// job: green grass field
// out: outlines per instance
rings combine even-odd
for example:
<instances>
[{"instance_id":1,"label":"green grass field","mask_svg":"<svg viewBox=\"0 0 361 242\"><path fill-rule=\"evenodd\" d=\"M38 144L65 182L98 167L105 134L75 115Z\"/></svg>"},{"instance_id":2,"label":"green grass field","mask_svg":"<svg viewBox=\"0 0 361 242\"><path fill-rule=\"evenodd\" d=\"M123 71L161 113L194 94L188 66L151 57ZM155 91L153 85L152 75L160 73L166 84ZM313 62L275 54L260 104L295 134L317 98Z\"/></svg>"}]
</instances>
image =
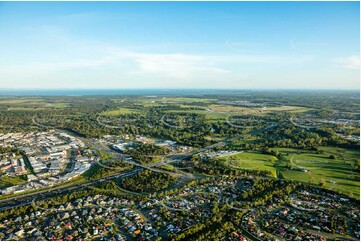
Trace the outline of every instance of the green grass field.
<instances>
[{"instance_id":1,"label":"green grass field","mask_svg":"<svg viewBox=\"0 0 361 242\"><path fill-rule=\"evenodd\" d=\"M42 99L36 98L23 98L9 99L5 98L7 99L0 99L0 105L10 105L27 104L41 104L46 102Z\"/></svg>"},{"instance_id":2,"label":"green grass field","mask_svg":"<svg viewBox=\"0 0 361 242\"><path fill-rule=\"evenodd\" d=\"M270 171L275 178L276 176L276 170L274 166L274 165L277 160L278 159L274 156L265 154L262 154L258 152L245 152L238 154L220 158L221 159L228 165L235 168L235 167L239 167L240 169L259 170Z\"/></svg>"},{"instance_id":3,"label":"green grass field","mask_svg":"<svg viewBox=\"0 0 361 242\"><path fill-rule=\"evenodd\" d=\"M216 99L197 98L190 97L166 97L162 98L154 99L154 101L158 102L175 103L197 103L195 102L204 103L208 103L216 101Z\"/></svg>"},{"instance_id":4,"label":"green grass field","mask_svg":"<svg viewBox=\"0 0 361 242\"><path fill-rule=\"evenodd\" d=\"M115 110L109 110L102 113L100 114L102 115L111 116L115 116L125 114L137 113L141 113L141 111L140 110L125 108L119 108Z\"/></svg>"},{"instance_id":5,"label":"green grass field","mask_svg":"<svg viewBox=\"0 0 361 242\"><path fill-rule=\"evenodd\" d=\"M44 110L44 108L32 107L11 107L6 110L11 111L33 111L40 110Z\"/></svg>"},{"instance_id":6,"label":"green grass field","mask_svg":"<svg viewBox=\"0 0 361 242\"><path fill-rule=\"evenodd\" d=\"M293 149L277 149L280 153L287 154L285 157L286 162L278 166L279 176L282 178L301 181L316 185L320 185L325 188L343 193L355 197L359 198L360 192L360 174L352 171L352 166L355 161L359 159L359 152L356 150L351 150L338 148L320 147L320 153L309 151ZM287 163L293 168L291 169L284 168ZM336 159L331 159L329 155L336 155ZM301 172L302 168L308 171L306 172Z\"/></svg>"},{"instance_id":7,"label":"green grass field","mask_svg":"<svg viewBox=\"0 0 361 242\"><path fill-rule=\"evenodd\" d=\"M17 185L22 184L26 182L26 180L19 177L10 177L4 176L0 178L0 188L4 188Z\"/></svg>"},{"instance_id":8,"label":"green grass field","mask_svg":"<svg viewBox=\"0 0 361 242\"><path fill-rule=\"evenodd\" d=\"M308 108L292 106L286 106L274 107L268 108L264 110L259 108L254 108L242 107L223 105L218 105L212 104L207 107L204 107L204 110L170 110L167 112L182 112L198 114L202 114L206 115L206 119L210 121L226 120L228 115L248 115L259 116L266 115L267 113L284 111L293 113L294 112L305 112L309 110ZM198 106L184 105L184 104L179 107L189 108L194 107L200 108Z\"/></svg>"},{"instance_id":9,"label":"green grass field","mask_svg":"<svg viewBox=\"0 0 361 242\"><path fill-rule=\"evenodd\" d=\"M104 160L102 161L112 159L115 157L113 155L109 154L102 150L98 150L98 152L100 156L100 160Z\"/></svg>"},{"instance_id":10,"label":"green grass field","mask_svg":"<svg viewBox=\"0 0 361 242\"><path fill-rule=\"evenodd\" d=\"M256 110L251 108L245 107L234 106L226 105L211 105L210 104L209 109L215 112L222 112L230 114L230 113L245 114L252 114L256 113Z\"/></svg>"},{"instance_id":11,"label":"green grass field","mask_svg":"<svg viewBox=\"0 0 361 242\"><path fill-rule=\"evenodd\" d=\"M199 103L209 104L214 102L217 100L215 99L198 98L184 97L162 97L156 96L158 97L146 98L139 98L135 101L138 103L144 106L162 106L171 104L172 105L176 104L193 106L193 104L195 105L199 105Z\"/></svg>"},{"instance_id":12,"label":"green grass field","mask_svg":"<svg viewBox=\"0 0 361 242\"><path fill-rule=\"evenodd\" d=\"M58 108L60 109L65 108L69 106L69 103L61 102L58 102L54 103L47 103L46 106L48 108Z\"/></svg>"},{"instance_id":13,"label":"green grass field","mask_svg":"<svg viewBox=\"0 0 361 242\"><path fill-rule=\"evenodd\" d=\"M246 144L251 144L257 141L258 140L254 137L250 137L250 138L245 137L244 139L236 140L232 142L232 147L235 147Z\"/></svg>"},{"instance_id":14,"label":"green grass field","mask_svg":"<svg viewBox=\"0 0 361 242\"><path fill-rule=\"evenodd\" d=\"M279 112L280 111L286 111L294 113L301 112L305 112L311 110L310 108L297 106L279 106L275 107L267 107L264 111L264 112L273 111Z\"/></svg>"},{"instance_id":15,"label":"green grass field","mask_svg":"<svg viewBox=\"0 0 361 242\"><path fill-rule=\"evenodd\" d=\"M360 174L352 171L352 167L355 161L359 159L359 152L355 150L327 147L320 147L318 153L314 151L286 148L274 148L283 155L279 160L275 156L253 152L245 152L230 156L219 158L231 167L235 168L257 170L264 170L271 171L274 176L282 179L286 179L304 182L312 185L316 185L331 190L339 192L358 199L360 195ZM331 159L329 155L335 155L337 159Z\"/></svg>"},{"instance_id":16,"label":"green grass field","mask_svg":"<svg viewBox=\"0 0 361 242\"><path fill-rule=\"evenodd\" d=\"M204 110L170 110L165 112L172 113L181 113L198 114L205 115L205 118L209 121L211 122L216 121L222 120L225 121L227 116L230 114L224 113L211 112Z\"/></svg>"},{"instance_id":17,"label":"green grass field","mask_svg":"<svg viewBox=\"0 0 361 242\"><path fill-rule=\"evenodd\" d=\"M48 101L44 99L34 98L19 98L17 99L0 99L0 106L6 106L8 111L32 111L50 109L61 109L65 108L69 106L69 103L60 101L61 102L48 102Z\"/></svg>"}]
</instances>

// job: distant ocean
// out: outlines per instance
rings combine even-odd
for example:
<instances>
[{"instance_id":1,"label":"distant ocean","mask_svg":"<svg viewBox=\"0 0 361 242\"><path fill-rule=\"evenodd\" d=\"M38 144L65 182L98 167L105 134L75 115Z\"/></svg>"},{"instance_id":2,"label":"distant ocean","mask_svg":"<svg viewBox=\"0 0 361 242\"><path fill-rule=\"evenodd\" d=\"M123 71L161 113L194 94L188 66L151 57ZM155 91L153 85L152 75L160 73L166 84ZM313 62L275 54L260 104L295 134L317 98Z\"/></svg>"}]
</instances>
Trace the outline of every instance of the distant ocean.
<instances>
[{"instance_id":1,"label":"distant ocean","mask_svg":"<svg viewBox=\"0 0 361 242\"><path fill-rule=\"evenodd\" d=\"M117 89L109 90L103 89L81 90L20 90L0 89L0 95L5 96L74 96L97 95L168 95L195 95L218 94L227 94L244 93L246 90L231 90L199 89L137 89Z\"/></svg>"},{"instance_id":2,"label":"distant ocean","mask_svg":"<svg viewBox=\"0 0 361 242\"><path fill-rule=\"evenodd\" d=\"M22 89L18 90L14 89L0 89L0 96L79 96L102 95L169 95L206 95L229 94L249 94L253 92L270 92L283 94L288 93L301 93L310 92L331 93L329 92L336 93L334 92L340 93L349 92L359 94L359 90L297 90L293 89L289 90L274 89L269 90L255 89L191 89L87 89L89 90L81 89L45 90L29 90Z\"/></svg>"}]
</instances>

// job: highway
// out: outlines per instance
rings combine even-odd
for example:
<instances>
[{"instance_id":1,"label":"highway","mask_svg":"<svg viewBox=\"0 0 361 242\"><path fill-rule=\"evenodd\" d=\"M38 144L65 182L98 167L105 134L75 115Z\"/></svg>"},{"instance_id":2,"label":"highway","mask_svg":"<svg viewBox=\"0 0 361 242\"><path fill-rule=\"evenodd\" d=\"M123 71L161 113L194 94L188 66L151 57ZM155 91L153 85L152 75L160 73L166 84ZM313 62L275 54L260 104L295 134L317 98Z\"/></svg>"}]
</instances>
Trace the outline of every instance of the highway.
<instances>
[{"instance_id":1,"label":"highway","mask_svg":"<svg viewBox=\"0 0 361 242\"><path fill-rule=\"evenodd\" d=\"M137 173L143 169L148 169L157 172L167 173L168 174L178 176L186 175L188 174L183 172L181 173L172 172L154 168L154 167L166 164L171 162L174 160L163 161L152 164L148 166L140 164L136 162L131 160L129 155L119 153L114 151L108 147L94 140L90 140L77 136L77 138L81 139L85 144L93 149L97 150L101 150L105 152L114 156L113 160L114 159L120 159L124 162L138 167L127 172L121 172L104 177L81 183L77 184L71 184L63 186L49 187L48 189L34 192L28 194L24 194L13 197L0 200L0 211L7 209L21 206L31 204L34 198L39 199L44 199L61 194L69 193L77 191L82 189L85 187L92 186L105 181L111 180L115 178L126 177L131 176ZM66 130L61 130L61 132L66 132L75 135L71 132Z\"/></svg>"},{"instance_id":2,"label":"highway","mask_svg":"<svg viewBox=\"0 0 361 242\"><path fill-rule=\"evenodd\" d=\"M101 150L114 156L114 159L120 159L124 162L136 166L137 168L125 172L121 172L104 177L78 184L71 184L63 186L49 187L48 189L18 196L0 200L0 211L7 209L30 204L34 198L39 199L44 199L61 194L74 192L82 189L85 187L95 185L104 181L107 181L116 178L125 177L133 175L144 169L148 169L157 172L164 173L175 176L183 176L191 179L195 179L195 175L183 171L177 170L179 172L173 172L155 168L172 162L184 160L192 155L201 153L218 146L226 145L226 141L222 141L197 150L182 154L174 154L166 156L164 160L148 165L143 165L133 161L129 155L119 153L102 144L98 141L94 139L88 139L81 137L75 133L60 128L44 126L36 122L33 116L33 122L40 127L45 128L52 128L69 134L82 140L86 146L96 150ZM262 129L253 131L252 134L263 132L276 127L278 125L273 125ZM243 138L243 134L241 136L228 140L228 142L235 139Z\"/></svg>"},{"instance_id":3,"label":"highway","mask_svg":"<svg viewBox=\"0 0 361 242\"><path fill-rule=\"evenodd\" d=\"M41 191L36 192L29 194L20 195L15 197L0 200L0 211L10 208L31 204L33 199L36 198L37 200L44 199L61 194L69 193L84 189L86 187L96 185L99 183L117 178L130 176L138 173L141 169L138 168L125 172L115 174L85 182L77 184L69 184L68 186L60 187L54 187Z\"/></svg>"}]
</instances>

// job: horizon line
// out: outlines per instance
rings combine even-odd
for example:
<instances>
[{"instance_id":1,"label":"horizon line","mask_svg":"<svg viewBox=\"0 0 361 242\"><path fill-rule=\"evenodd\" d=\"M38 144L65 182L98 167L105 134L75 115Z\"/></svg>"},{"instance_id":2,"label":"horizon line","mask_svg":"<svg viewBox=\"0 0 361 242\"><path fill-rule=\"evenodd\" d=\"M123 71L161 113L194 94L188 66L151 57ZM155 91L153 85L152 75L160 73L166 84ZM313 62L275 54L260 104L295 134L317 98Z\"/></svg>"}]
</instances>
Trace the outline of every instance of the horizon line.
<instances>
[{"instance_id":1,"label":"horizon line","mask_svg":"<svg viewBox=\"0 0 361 242\"><path fill-rule=\"evenodd\" d=\"M284 88L0 88L0 91L93 91L100 90L105 91L128 90L159 90L166 91L170 90L174 91L175 90L218 90L231 91L254 90L309 90L324 90L328 91L329 89L330 91L341 90L360 91L360 88L291 88L288 87Z\"/></svg>"}]
</instances>

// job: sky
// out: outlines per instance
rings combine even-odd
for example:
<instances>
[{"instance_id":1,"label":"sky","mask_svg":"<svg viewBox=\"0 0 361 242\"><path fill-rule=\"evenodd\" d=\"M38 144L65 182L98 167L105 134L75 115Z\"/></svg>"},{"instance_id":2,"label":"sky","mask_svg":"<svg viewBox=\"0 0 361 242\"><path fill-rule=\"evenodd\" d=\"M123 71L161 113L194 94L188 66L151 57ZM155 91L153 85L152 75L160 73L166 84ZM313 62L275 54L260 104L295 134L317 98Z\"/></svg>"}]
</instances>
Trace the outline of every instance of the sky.
<instances>
[{"instance_id":1,"label":"sky","mask_svg":"<svg viewBox=\"0 0 361 242\"><path fill-rule=\"evenodd\" d=\"M156 88L259 89L360 89L360 9L359 2L0 2L0 89L139 89Z\"/></svg>"}]
</instances>

